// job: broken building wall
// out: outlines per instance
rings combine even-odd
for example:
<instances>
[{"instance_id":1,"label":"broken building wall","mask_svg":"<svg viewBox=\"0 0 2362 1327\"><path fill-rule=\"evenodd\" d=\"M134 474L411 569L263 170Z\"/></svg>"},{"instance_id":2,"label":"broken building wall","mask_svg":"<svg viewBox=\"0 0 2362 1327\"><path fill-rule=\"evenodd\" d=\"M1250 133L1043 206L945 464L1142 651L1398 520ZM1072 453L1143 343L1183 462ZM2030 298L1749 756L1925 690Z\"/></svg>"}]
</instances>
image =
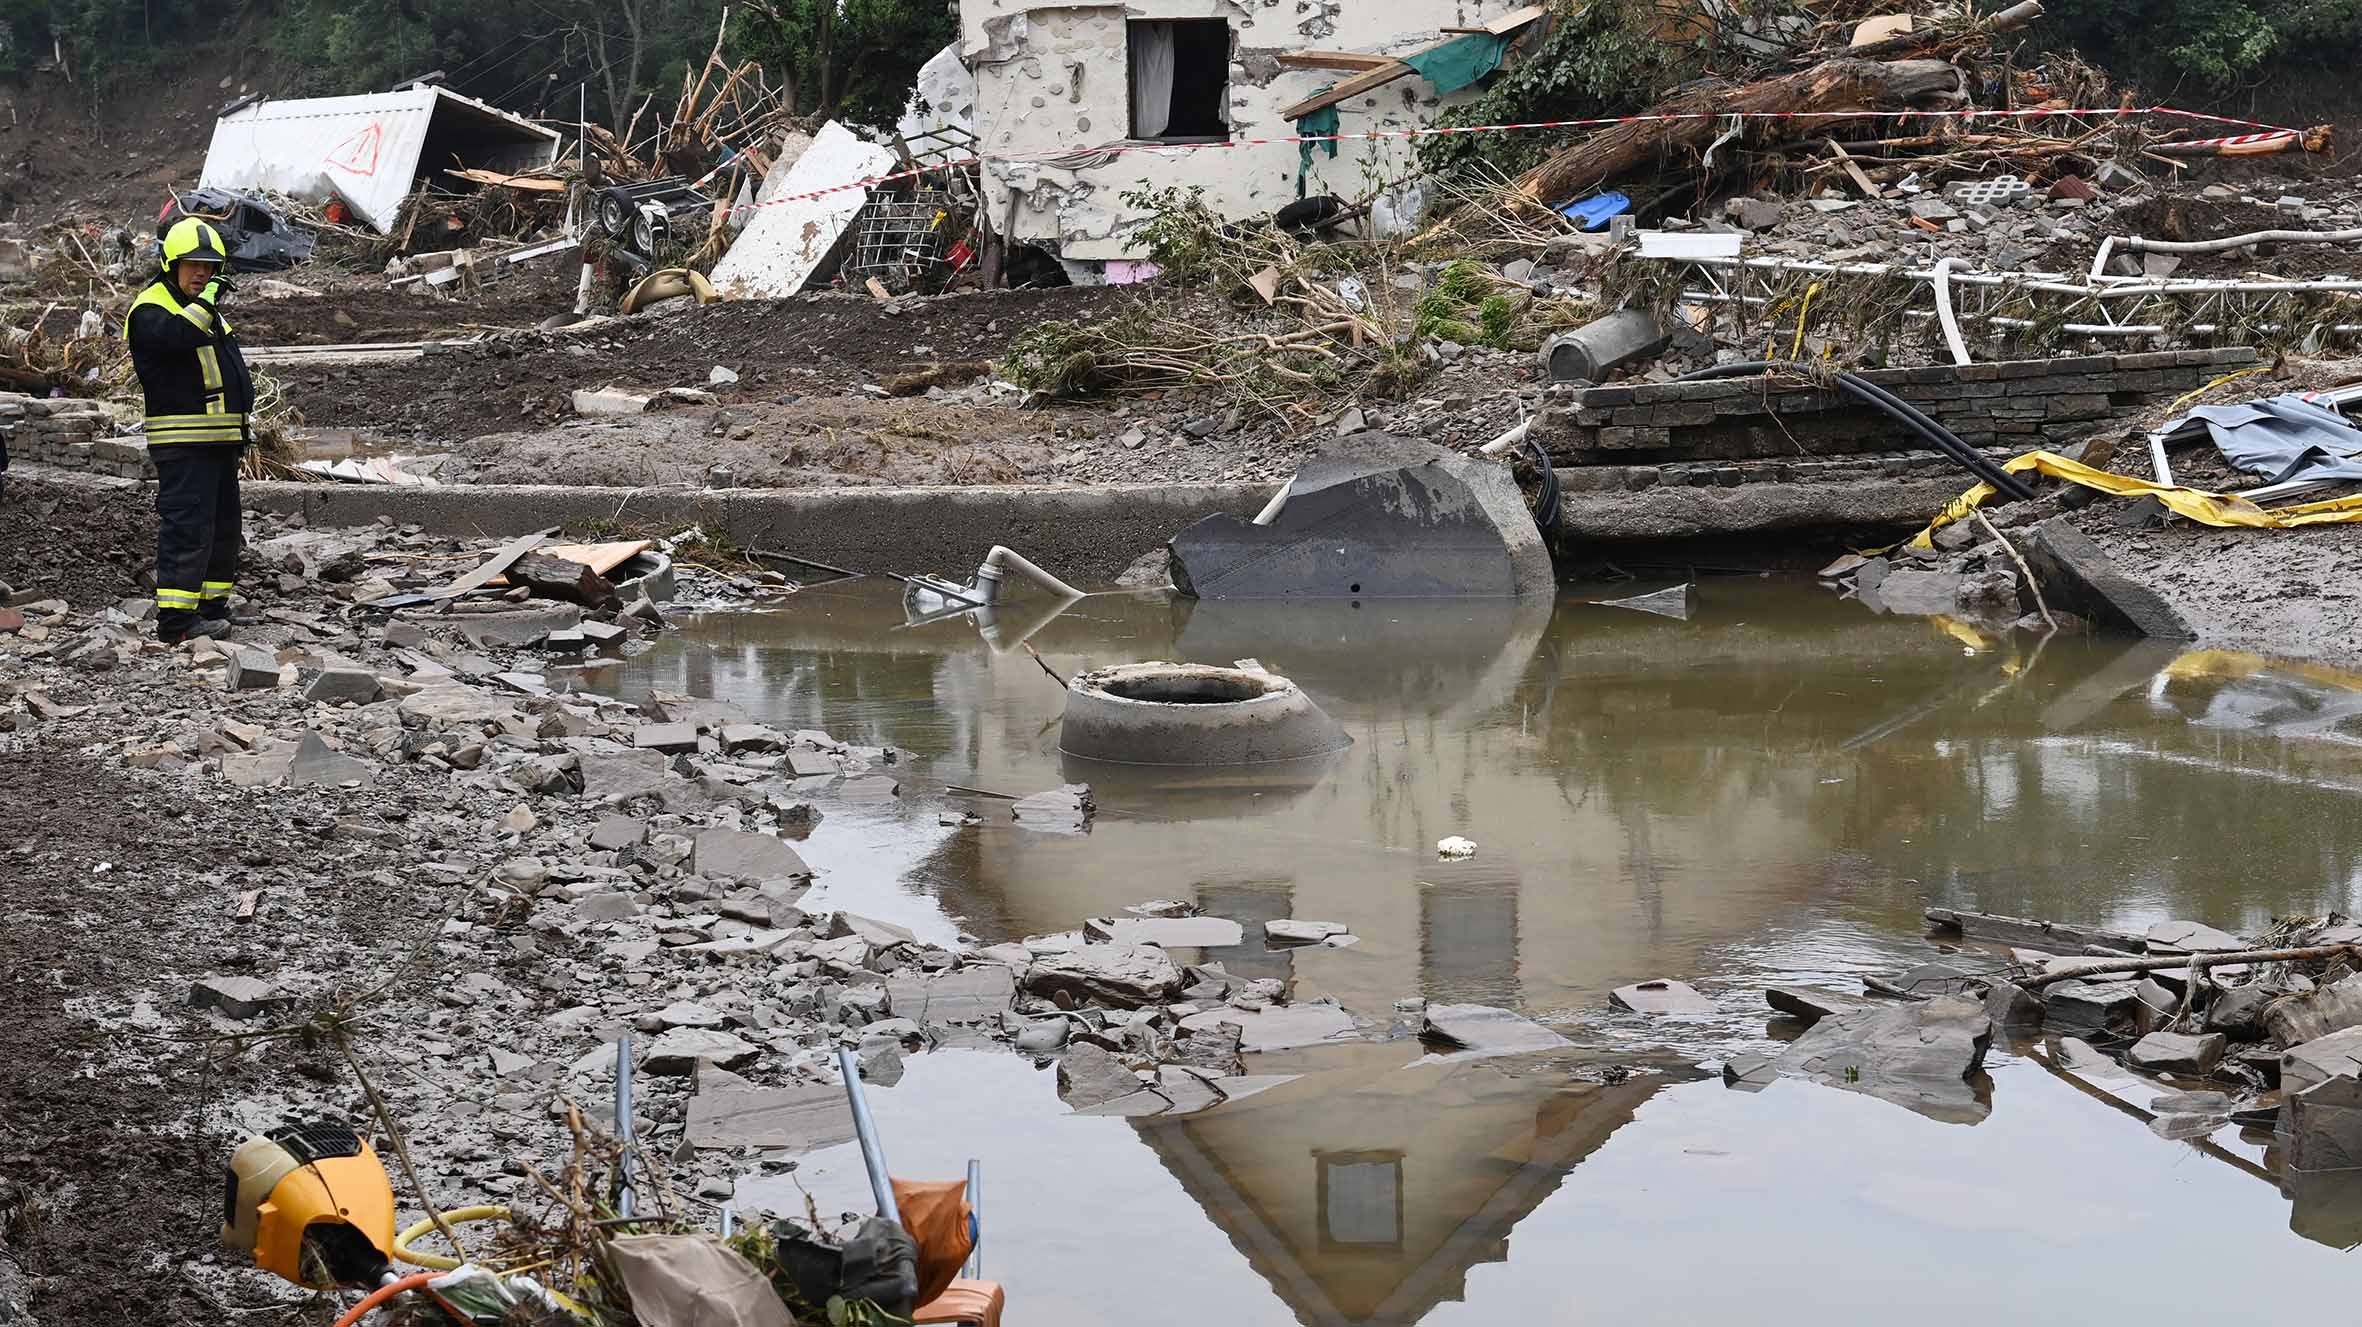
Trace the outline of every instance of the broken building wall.
<instances>
[{"instance_id":1,"label":"broken building wall","mask_svg":"<svg viewBox=\"0 0 2362 1327\"><path fill-rule=\"evenodd\" d=\"M1282 138L1299 132L1279 112L1352 74L1344 70L1282 70L1280 52L1307 49L1396 55L1438 41L1444 28L1471 26L1519 8L1515 0L1281 0L1249 5L1220 0L1142 0L1126 5L1024 5L1021 0L962 0L962 55L976 71L978 130L986 157L1028 157L1026 161L987 160L983 189L993 225L1009 225L1011 193L1018 199L1011 234L1073 260L1106 261L1140 256L1133 234L1149 215L1122 202L1123 194L1148 189L1203 187L1208 204L1231 219L1269 215L1303 195L1360 196L1373 178L1397 180L1411 173L1415 140L1342 141L1333 158L1323 146L1305 156L1294 142L1212 147L1134 141L1131 44L1137 23L1226 23L1230 48L1220 95L1231 139ZM1440 107L1473 96L1473 89L1440 99L1427 81L1410 75L1339 105L1341 134L1416 127L1429 123ZM1176 87L1206 71L1176 67Z\"/></svg>"}]
</instances>

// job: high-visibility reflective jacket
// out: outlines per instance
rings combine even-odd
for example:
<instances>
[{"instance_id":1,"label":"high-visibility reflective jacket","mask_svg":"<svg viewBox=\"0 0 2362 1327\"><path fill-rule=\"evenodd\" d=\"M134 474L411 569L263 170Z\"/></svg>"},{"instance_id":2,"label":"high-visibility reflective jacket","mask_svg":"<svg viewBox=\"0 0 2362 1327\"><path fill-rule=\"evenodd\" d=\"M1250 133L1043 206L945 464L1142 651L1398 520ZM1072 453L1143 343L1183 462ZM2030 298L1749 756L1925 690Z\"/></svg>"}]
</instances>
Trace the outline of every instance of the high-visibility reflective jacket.
<instances>
[{"instance_id":1,"label":"high-visibility reflective jacket","mask_svg":"<svg viewBox=\"0 0 2362 1327\"><path fill-rule=\"evenodd\" d=\"M184 300L163 276L142 289L127 315L124 334L145 395L147 445L242 444L250 439L249 413L254 403L254 382L227 320L204 298Z\"/></svg>"}]
</instances>

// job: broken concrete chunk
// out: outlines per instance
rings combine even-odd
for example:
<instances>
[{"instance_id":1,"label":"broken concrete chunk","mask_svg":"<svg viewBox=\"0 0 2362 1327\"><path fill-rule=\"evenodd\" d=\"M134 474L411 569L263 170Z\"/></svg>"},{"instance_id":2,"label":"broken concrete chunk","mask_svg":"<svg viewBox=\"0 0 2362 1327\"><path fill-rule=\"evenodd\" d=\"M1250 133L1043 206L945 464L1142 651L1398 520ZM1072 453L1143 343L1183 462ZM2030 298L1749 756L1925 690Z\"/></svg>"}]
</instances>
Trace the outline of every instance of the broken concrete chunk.
<instances>
[{"instance_id":1,"label":"broken concrete chunk","mask_svg":"<svg viewBox=\"0 0 2362 1327\"><path fill-rule=\"evenodd\" d=\"M2250 947L2245 940L2214 928L2193 922L2176 920L2156 923L2149 928L2145 937L2149 952L2159 954L2238 951Z\"/></svg>"},{"instance_id":2,"label":"broken concrete chunk","mask_svg":"<svg viewBox=\"0 0 2362 1327\"><path fill-rule=\"evenodd\" d=\"M281 666L271 655L263 651L246 647L232 646L227 653L224 689L231 692L272 688L277 687Z\"/></svg>"},{"instance_id":3,"label":"broken concrete chunk","mask_svg":"<svg viewBox=\"0 0 2362 1327\"><path fill-rule=\"evenodd\" d=\"M1269 920L1263 925L1267 942L1275 944L1309 944L1323 942L1333 937L1350 935L1350 928L1339 923L1293 919Z\"/></svg>"},{"instance_id":4,"label":"broken concrete chunk","mask_svg":"<svg viewBox=\"0 0 2362 1327\"><path fill-rule=\"evenodd\" d=\"M1068 784L1018 800L1012 808L1012 816L1022 827L1054 833L1082 833L1088 829L1096 808L1088 784Z\"/></svg>"},{"instance_id":5,"label":"broken concrete chunk","mask_svg":"<svg viewBox=\"0 0 2362 1327\"><path fill-rule=\"evenodd\" d=\"M1444 1040L1464 1050L1487 1054L1511 1054L1560 1049L1572 1045L1566 1039L1535 1022L1506 1009L1472 1004L1430 1005L1425 1012L1422 1030L1423 1037Z\"/></svg>"},{"instance_id":6,"label":"broken concrete chunk","mask_svg":"<svg viewBox=\"0 0 2362 1327\"><path fill-rule=\"evenodd\" d=\"M975 964L952 971L922 976L897 976L889 980L886 988L893 1011L924 1024L968 1024L997 1020L1012 1008L1016 990L1015 974L1007 967L996 964Z\"/></svg>"},{"instance_id":7,"label":"broken concrete chunk","mask_svg":"<svg viewBox=\"0 0 2362 1327\"><path fill-rule=\"evenodd\" d=\"M2133 1045L2127 1055L2128 1063L2137 1068L2153 1072L2201 1075L2210 1074L2222 1058L2226 1040L2221 1034L2188 1035L2159 1031L2146 1035Z\"/></svg>"},{"instance_id":8,"label":"broken concrete chunk","mask_svg":"<svg viewBox=\"0 0 2362 1327\"><path fill-rule=\"evenodd\" d=\"M719 735L724 750L729 753L752 752L770 752L784 750L787 738L776 730L760 724L727 724L722 727Z\"/></svg>"},{"instance_id":9,"label":"broken concrete chunk","mask_svg":"<svg viewBox=\"0 0 2362 1327\"><path fill-rule=\"evenodd\" d=\"M2041 990L2046 1026L2053 1030L2081 1034L2127 1034L2133 1029L2137 999L2137 982L2076 980L2055 983Z\"/></svg>"},{"instance_id":10,"label":"broken concrete chunk","mask_svg":"<svg viewBox=\"0 0 2362 1327\"><path fill-rule=\"evenodd\" d=\"M2362 1024L2362 974L2357 974L2273 1004L2260 1016L2263 1027L2276 1043L2285 1047L2310 1042Z\"/></svg>"},{"instance_id":11,"label":"broken concrete chunk","mask_svg":"<svg viewBox=\"0 0 2362 1327\"><path fill-rule=\"evenodd\" d=\"M2046 1008L2038 995L2012 982L1996 979L1990 984L1985 1001L1986 1012L1997 1026L2021 1031L2040 1027L2045 1022Z\"/></svg>"},{"instance_id":12,"label":"broken concrete chunk","mask_svg":"<svg viewBox=\"0 0 2362 1327\"><path fill-rule=\"evenodd\" d=\"M1186 1114L1211 1108L1224 1102L1224 1095L1204 1077L1186 1068L1166 1064L1158 1069L1156 1088L1158 1094L1170 1102L1171 1113Z\"/></svg>"},{"instance_id":13,"label":"broken concrete chunk","mask_svg":"<svg viewBox=\"0 0 2362 1327\"><path fill-rule=\"evenodd\" d=\"M1616 1007L1641 1014L1691 1016L1712 1014L1715 1008L1712 1002L1687 984L1669 979L1657 979L1621 987L1611 992L1610 1002Z\"/></svg>"},{"instance_id":14,"label":"broken concrete chunk","mask_svg":"<svg viewBox=\"0 0 2362 1327\"><path fill-rule=\"evenodd\" d=\"M2318 1082L2284 1097L2277 1129L2286 1149L2285 1160L2290 1171L2304 1173L2362 1171L2362 1080L2349 1075Z\"/></svg>"},{"instance_id":15,"label":"broken concrete chunk","mask_svg":"<svg viewBox=\"0 0 2362 1327\"><path fill-rule=\"evenodd\" d=\"M1829 1017L1855 1012L1869 1006L1867 999L1812 987L1792 986L1775 986L1766 989L1766 1002L1772 1009L1810 1023Z\"/></svg>"},{"instance_id":16,"label":"broken concrete chunk","mask_svg":"<svg viewBox=\"0 0 2362 1327\"><path fill-rule=\"evenodd\" d=\"M233 1019L246 1020L287 1002L287 998L270 982L258 978L239 976L209 976L198 979L193 985L187 1002L192 1008L212 1008Z\"/></svg>"},{"instance_id":17,"label":"broken concrete chunk","mask_svg":"<svg viewBox=\"0 0 2362 1327\"><path fill-rule=\"evenodd\" d=\"M373 703L379 698L380 689L377 677L366 669L335 667L322 670L305 691L305 699L312 702L368 704Z\"/></svg>"},{"instance_id":18,"label":"broken concrete chunk","mask_svg":"<svg viewBox=\"0 0 2362 1327\"><path fill-rule=\"evenodd\" d=\"M2205 1024L2208 1031L2222 1032L2246 1040L2261 1034L2265 1012L2283 993L2264 986L2252 984L2221 990L2207 1010Z\"/></svg>"},{"instance_id":19,"label":"broken concrete chunk","mask_svg":"<svg viewBox=\"0 0 2362 1327\"><path fill-rule=\"evenodd\" d=\"M579 759L584 795L600 802L622 802L653 793L663 786L668 774L666 756L652 750L612 754L582 754Z\"/></svg>"},{"instance_id":20,"label":"broken concrete chunk","mask_svg":"<svg viewBox=\"0 0 2362 1327\"><path fill-rule=\"evenodd\" d=\"M1183 985L1183 973L1165 951L1152 945L1093 944L1038 957L1023 979L1026 991L1047 997L1063 993L1078 999L1097 998L1126 1008L1161 1002Z\"/></svg>"},{"instance_id":21,"label":"broken concrete chunk","mask_svg":"<svg viewBox=\"0 0 2362 1327\"><path fill-rule=\"evenodd\" d=\"M1059 1063L1057 1077L1060 1098L1071 1108L1079 1110L1114 1102L1141 1092L1143 1085L1139 1077L1112 1053L1096 1045L1085 1042L1069 1046Z\"/></svg>"},{"instance_id":22,"label":"broken concrete chunk","mask_svg":"<svg viewBox=\"0 0 2362 1327\"><path fill-rule=\"evenodd\" d=\"M690 868L699 874L758 881L811 875L811 871L788 843L771 835L724 829L707 829L696 834Z\"/></svg>"},{"instance_id":23,"label":"broken concrete chunk","mask_svg":"<svg viewBox=\"0 0 2362 1327\"><path fill-rule=\"evenodd\" d=\"M1351 1015L1338 1006L1328 1004L1296 1004L1249 1011L1223 1006L1182 1018L1180 1027L1192 1033L1211 1033L1228 1026L1238 1028L1237 1053L1258 1053L1285 1050L1351 1039L1359 1034Z\"/></svg>"},{"instance_id":24,"label":"broken concrete chunk","mask_svg":"<svg viewBox=\"0 0 2362 1327\"><path fill-rule=\"evenodd\" d=\"M575 414L587 417L610 417L639 414L647 411L653 398L649 395L632 393L613 389L577 389L571 393L571 403Z\"/></svg>"},{"instance_id":25,"label":"broken concrete chunk","mask_svg":"<svg viewBox=\"0 0 2362 1327\"><path fill-rule=\"evenodd\" d=\"M291 785L330 787L356 783L366 786L374 781L374 771L361 761L338 753L327 745L318 733L307 731L297 745L288 763L287 780Z\"/></svg>"},{"instance_id":26,"label":"broken concrete chunk","mask_svg":"<svg viewBox=\"0 0 2362 1327\"><path fill-rule=\"evenodd\" d=\"M2362 1075L2362 1027L2352 1027L2287 1049L2280 1057L2280 1085L2283 1090L2293 1093L2333 1078Z\"/></svg>"},{"instance_id":27,"label":"broken concrete chunk","mask_svg":"<svg viewBox=\"0 0 2362 1327\"><path fill-rule=\"evenodd\" d=\"M750 1062L760 1054L760 1048L728 1033L699 1028L675 1028L662 1034L649 1047L641 1063L641 1071L655 1076L685 1076L693 1073L701 1060L724 1068L735 1068Z\"/></svg>"},{"instance_id":28,"label":"broken concrete chunk","mask_svg":"<svg viewBox=\"0 0 2362 1327\"><path fill-rule=\"evenodd\" d=\"M1237 922L1215 917L1145 917L1141 918L1096 918L1085 921L1084 933L1087 940L1102 943L1131 944L1151 944L1166 948L1213 948L1234 946L1243 943L1243 929Z\"/></svg>"},{"instance_id":29,"label":"broken concrete chunk","mask_svg":"<svg viewBox=\"0 0 2362 1327\"><path fill-rule=\"evenodd\" d=\"M400 701L399 712L408 723L433 729L455 725L497 723L518 715L515 705L505 699L469 686L446 685L429 687Z\"/></svg>"},{"instance_id":30,"label":"broken concrete chunk","mask_svg":"<svg viewBox=\"0 0 2362 1327\"><path fill-rule=\"evenodd\" d=\"M856 1134L845 1092L839 1087L824 1086L777 1089L708 1089L701 1069L698 1094L690 1099L685 1136L690 1146L703 1149L752 1147L784 1149L799 1154L854 1141Z\"/></svg>"},{"instance_id":31,"label":"broken concrete chunk","mask_svg":"<svg viewBox=\"0 0 2362 1327\"><path fill-rule=\"evenodd\" d=\"M847 936L858 936L874 948L880 949L917 942L917 935L907 928L895 924L848 913L835 914L828 938L832 939Z\"/></svg>"},{"instance_id":32,"label":"broken concrete chunk","mask_svg":"<svg viewBox=\"0 0 2362 1327\"><path fill-rule=\"evenodd\" d=\"M595 850L612 852L625 850L645 842L649 833L646 822L627 816L610 814L602 817L589 836L588 845Z\"/></svg>"},{"instance_id":33,"label":"broken concrete chunk","mask_svg":"<svg viewBox=\"0 0 2362 1327\"><path fill-rule=\"evenodd\" d=\"M624 892L608 892L586 896L576 902L576 915L585 921L599 923L628 920L638 914L640 905L634 895Z\"/></svg>"},{"instance_id":34,"label":"broken concrete chunk","mask_svg":"<svg viewBox=\"0 0 2362 1327\"><path fill-rule=\"evenodd\" d=\"M657 723L640 725L635 734L633 743L637 749L658 751L671 754L694 753L698 748L698 731L693 723Z\"/></svg>"},{"instance_id":35,"label":"broken concrete chunk","mask_svg":"<svg viewBox=\"0 0 2362 1327\"><path fill-rule=\"evenodd\" d=\"M1879 1097L1936 1119L1960 1121L1979 1119L1987 1112L1966 1080L1980 1069L1992 1036L1992 1022L1978 1003L1946 995L1922 1002L1868 1009L1819 1021L1776 1058L1780 1073Z\"/></svg>"}]
</instances>

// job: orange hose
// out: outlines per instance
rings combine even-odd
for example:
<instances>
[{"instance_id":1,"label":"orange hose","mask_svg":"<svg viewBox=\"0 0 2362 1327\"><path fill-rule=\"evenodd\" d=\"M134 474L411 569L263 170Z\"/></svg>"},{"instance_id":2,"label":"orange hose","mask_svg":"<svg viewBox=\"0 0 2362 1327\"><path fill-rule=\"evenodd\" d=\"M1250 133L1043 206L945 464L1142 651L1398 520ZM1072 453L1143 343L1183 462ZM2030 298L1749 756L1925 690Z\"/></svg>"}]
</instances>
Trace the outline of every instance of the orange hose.
<instances>
[{"instance_id":1,"label":"orange hose","mask_svg":"<svg viewBox=\"0 0 2362 1327\"><path fill-rule=\"evenodd\" d=\"M333 1327L353 1327L373 1310L398 1294L424 1286L440 1273L422 1272L405 1276L372 1292L335 1320Z\"/></svg>"}]
</instances>

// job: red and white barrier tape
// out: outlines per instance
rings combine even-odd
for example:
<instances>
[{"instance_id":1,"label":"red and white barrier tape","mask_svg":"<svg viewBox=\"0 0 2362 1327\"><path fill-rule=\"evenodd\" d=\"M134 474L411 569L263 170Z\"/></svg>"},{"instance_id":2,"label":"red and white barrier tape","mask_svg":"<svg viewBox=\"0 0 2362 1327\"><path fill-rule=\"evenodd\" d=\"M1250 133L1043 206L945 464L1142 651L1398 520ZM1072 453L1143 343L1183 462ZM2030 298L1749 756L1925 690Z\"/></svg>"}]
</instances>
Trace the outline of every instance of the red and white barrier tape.
<instances>
[{"instance_id":1,"label":"red and white barrier tape","mask_svg":"<svg viewBox=\"0 0 2362 1327\"><path fill-rule=\"evenodd\" d=\"M731 213L754 211L921 176L948 168L989 164L1033 164L1069 157L1116 155L1138 152L1168 153L1278 145L1297 145L1576 128L1601 128L1623 124L1739 120L1992 119L2165 116L2252 128L2266 132L2199 141L2206 146L2253 142L2300 135L2296 129L2163 106L2137 108L1902 111L1688 112L1466 126L1428 126L1331 134L1278 136L1189 143L1114 143L1099 147L1067 148L1031 153L987 154L944 160L933 165L853 180L824 188L731 207Z\"/></svg>"}]
</instances>

